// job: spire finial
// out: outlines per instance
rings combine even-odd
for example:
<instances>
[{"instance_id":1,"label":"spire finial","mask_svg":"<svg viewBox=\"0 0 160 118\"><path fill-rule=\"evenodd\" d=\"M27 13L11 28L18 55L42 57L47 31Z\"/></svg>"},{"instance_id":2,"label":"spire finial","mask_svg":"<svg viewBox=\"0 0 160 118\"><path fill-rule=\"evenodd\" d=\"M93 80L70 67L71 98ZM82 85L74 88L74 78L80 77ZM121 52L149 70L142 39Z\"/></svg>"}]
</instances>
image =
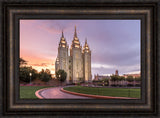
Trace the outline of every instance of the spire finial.
<instances>
[{"instance_id":1,"label":"spire finial","mask_svg":"<svg viewBox=\"0 0 160 118\"><path fill-rule=\"evenodd\" d=\"M87 43L87 38L85 38L85 43Z\"/></svg>"},{"instance_id":2,"label":"spire finial","mask_svg":"<svg viewBox=\"0 0 160 118\"><path fill-rule=\"evenodd\" d=\"M62 31L62 37L64 37L63 30Z\"/></svg>"},{"instance_id":3,"label":"spire finial","mask_svg":"<svg viewBox=\"0 0 160 118\"><path fill-rule=\"evenodd\" d=\"M77 37L76 26L75 24L75 28L74 37Z\"/></svg>"}]
</instances>

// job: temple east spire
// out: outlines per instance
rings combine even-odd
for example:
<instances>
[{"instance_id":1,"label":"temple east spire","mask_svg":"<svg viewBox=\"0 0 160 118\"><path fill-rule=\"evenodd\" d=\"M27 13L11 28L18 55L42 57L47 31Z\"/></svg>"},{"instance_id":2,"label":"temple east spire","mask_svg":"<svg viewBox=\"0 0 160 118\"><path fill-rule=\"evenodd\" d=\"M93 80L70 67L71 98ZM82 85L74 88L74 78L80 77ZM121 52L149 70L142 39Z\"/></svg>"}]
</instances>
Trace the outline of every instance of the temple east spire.
<instances>
[{"instance_id":1,"label":"temple east spire","mask_svg":"<svg viewBox=\"0 0 160 118\"><path fill-rule=\"evenodd\" d=\"M87 44L87 37L85 40L85 44Z\"/></svg>"},{"instance_id":2,"label":"temple east spire","mask_svg":"<svg viewBox=\"0 0 160 118\"><path fill-rule=\"evenodd\" d=\"M83 49L83 52L90 52L90 49L87 43L87 39L86 37L85 42Z\"/></svg>"}]
</instances>

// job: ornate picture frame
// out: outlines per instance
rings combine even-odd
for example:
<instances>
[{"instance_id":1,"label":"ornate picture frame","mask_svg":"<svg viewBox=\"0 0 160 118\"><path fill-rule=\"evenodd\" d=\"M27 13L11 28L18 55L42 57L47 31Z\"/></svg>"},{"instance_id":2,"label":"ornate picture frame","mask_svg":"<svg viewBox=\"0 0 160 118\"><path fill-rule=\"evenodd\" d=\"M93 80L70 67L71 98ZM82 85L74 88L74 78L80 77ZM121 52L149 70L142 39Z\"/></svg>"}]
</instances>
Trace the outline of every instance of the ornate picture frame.
<instances>
[{"instance_id":1,"label":"ornate picture frame","mask_svg":"<svg viewBox=\"0 0 160 118\"><path fill-rule=\"evenodd\" d=\"M2 112L2 116L9 116L11 115L15 117L28 115L33 116L38 116L42 117L47 116L67 116L71 115L76 116L85 116L83 115L92 116L115 116L120 115L137 116L158 116L158 65L158 50L159 52L158 46L160 42L158 42L158 14L159 2L123 2L125 3L119 2L115 3L104 0L100 3L98 0L90 2L83 2L79 0L75 2L71 1L73 0L67 2L65 1L55 2L28 2L22 1L24 2L1 2L2 12L1 21L2 27L1 26L2 32L1 42L2 48L2 71L1 86L3 95L2 96L2 104L3 108ZM106 99L101 100L95 99L91 100L69 99L68 100L62 99L27 99L29 100L19 98L19 79L18 81L19 73L19 19L140 19L141 21L141 75L142 79L141 94L141 99L133 100L135 99L127 100L116 100L112 99L104 100Z\"/></svg>"}]
</instances>

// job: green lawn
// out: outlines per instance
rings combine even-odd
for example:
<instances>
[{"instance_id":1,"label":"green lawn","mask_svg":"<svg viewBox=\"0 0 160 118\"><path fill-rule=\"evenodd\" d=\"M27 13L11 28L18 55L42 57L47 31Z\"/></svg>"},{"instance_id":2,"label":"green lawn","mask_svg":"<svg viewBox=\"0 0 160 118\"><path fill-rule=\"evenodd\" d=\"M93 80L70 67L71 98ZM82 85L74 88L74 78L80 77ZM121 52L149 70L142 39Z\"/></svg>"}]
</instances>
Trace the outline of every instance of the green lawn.
<instances>
[{"instance_id":1,"label":"green lawn","mask_svg":"<svg viewBox=\"0 0 160 118\"><path fill-rule=\"evenodd\" d=\"M67 87L63 89L66 90L74 92L82 93L86 94L99 95L106 96L121 97L127 97L136 98L140 98L141 94L141 92L139 88L102 88L86 87L80 86L77 86L73 87Z\"/></svg>"},{"instance_id":2,"label":"green lawn","mask_svg":"<svg viewBox=\"0 0 160 118\"><path fill-rule=\"evenodd\" d=\"M49 87L47 86L20 86L20 99L38 99L35 94L36 91L40 89L47 88Z\"/></svg>"}]
</instances>

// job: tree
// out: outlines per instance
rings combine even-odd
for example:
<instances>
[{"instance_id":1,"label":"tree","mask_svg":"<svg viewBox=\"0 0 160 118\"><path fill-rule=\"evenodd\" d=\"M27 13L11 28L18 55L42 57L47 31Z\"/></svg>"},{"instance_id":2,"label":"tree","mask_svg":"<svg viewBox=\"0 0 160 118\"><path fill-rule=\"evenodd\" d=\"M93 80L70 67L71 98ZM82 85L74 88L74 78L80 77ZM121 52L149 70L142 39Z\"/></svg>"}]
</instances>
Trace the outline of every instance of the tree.
<instances>
[{"instance_id":1,"label":"tree","mask_svg":"<svg viewBox=\"0 0 160 118\"><path fill-rule=\"evenodd\" d=\"M125 80L125 77L124 76L120 76L119 79L121 81Z\"/></svg>"},{"instance_id":2,"label":"tree","mask_svg":"<svg viewBox=\"0 0 160 118\"><path fill-rule=\"evenodd\" d=\"M115 81L119 80L119 76L117 75L112 75L111 77L111 81Z\"/></svg>"},{"instance_id":3,"label":"tree","mask_svg":"<svg viewBox=\"0 0 160 118\"><path fill-rule=\"evenodd\" d=\"M62 71L61 69L56 72L56 77L61 83L65 81L67 76L67 74L63 69Z\"/></svg>"},{"instance_id":4,"label":"tree","mask_svg":"<svg viewBox=\"0 0 160 118\"><path fill-rule=\"evenodd\" d=\"M105 77L103 78L102 79L102 84L105 85L105 84L109 85L109 78Z\"/></svg>"},{"instance_id":5,"label":"tree","mask_svg":"<svg viewBox=\"0 0 160 118\"><path fill-rule=\"evenodd\" d=\"M84 83L84 79L82 78L78 78L78 79L80 83Z\"/></svg>"},{"instance_id":6,"label":"tree","mask_svg":"<svg viewBox=\"0 0 160 118\"><path fill-rule=\"evenodd\" d=\"M32 81L38 77L38 74L37 70L33 69L31 68L33 67L28 67L24 66L26 67L20 67L19 76L20 80L24 82L30 82L30 77L29 73L32 73L31 80Z\"/></svg>"},{"instance_id":7,"label":"tree","mask_svg":"<svg viewBox=\"0 0 160 118\"><path fill-rule=\"evenodd\" d=\"M52 79L51 74L49 69L44 70L43 68L39 73L39 79L42 81L47 82Z\"/></svg>"},{"instance_id":8,"label":"tree","mask_svg":"<svg viewBox=\"0 0 160 118\"><path fill-rule=\"evenodd\" d=\"M120 86L122 86L122 81L126 79L125 78L124 76L119 76Z\"/></svg>"},{"instance_id":9,"label":"tree","mask_svg":"<svg viewBox=\"0 0 160 118\"><path fill-rule=\"evenodd\" d=\"M113 81L114 82L114 86L115 85L115 81L119 81L119 76L117 75L112 75L111 77L111 81Z\"/></svg>"},{"instance_id":10,"label":"tree","mask_svg":"<svg viewBox=\"0 0 160 118\"><path fill-rule=\"evenodd\" d=\"M107 82L108 80L108 78L107 77L103 77L101 81Z\"/></svg>"},{"instance_id":11,"label":"tree","mask_svg":"<svg viewBox=\"0 0 160 118\"><path fill-rule=\"evenodd\" d=\"M136 81L138 82L141 81L141 77L136 77L135 80Z\"/></svg>"},{"instance_id":12,"label":"tree","mask_svg":"<svg viewBox=\"0 0 160 118\"><path fill-rule=\"evenodd\" d=\"M133 76L128 76L127 79L128 82L133 82L134 80Z\"/></svg>"},{"instance_id":13,"label":"tree","mask_svg":"<svg viewBox=\"0 0 160 118\"><path fill-rule=\"evenodd\" d=\"M20 67L24 65L27 65L27 61L22 58L19 58L19 63Z\"/></svg>"}]
</instances>

